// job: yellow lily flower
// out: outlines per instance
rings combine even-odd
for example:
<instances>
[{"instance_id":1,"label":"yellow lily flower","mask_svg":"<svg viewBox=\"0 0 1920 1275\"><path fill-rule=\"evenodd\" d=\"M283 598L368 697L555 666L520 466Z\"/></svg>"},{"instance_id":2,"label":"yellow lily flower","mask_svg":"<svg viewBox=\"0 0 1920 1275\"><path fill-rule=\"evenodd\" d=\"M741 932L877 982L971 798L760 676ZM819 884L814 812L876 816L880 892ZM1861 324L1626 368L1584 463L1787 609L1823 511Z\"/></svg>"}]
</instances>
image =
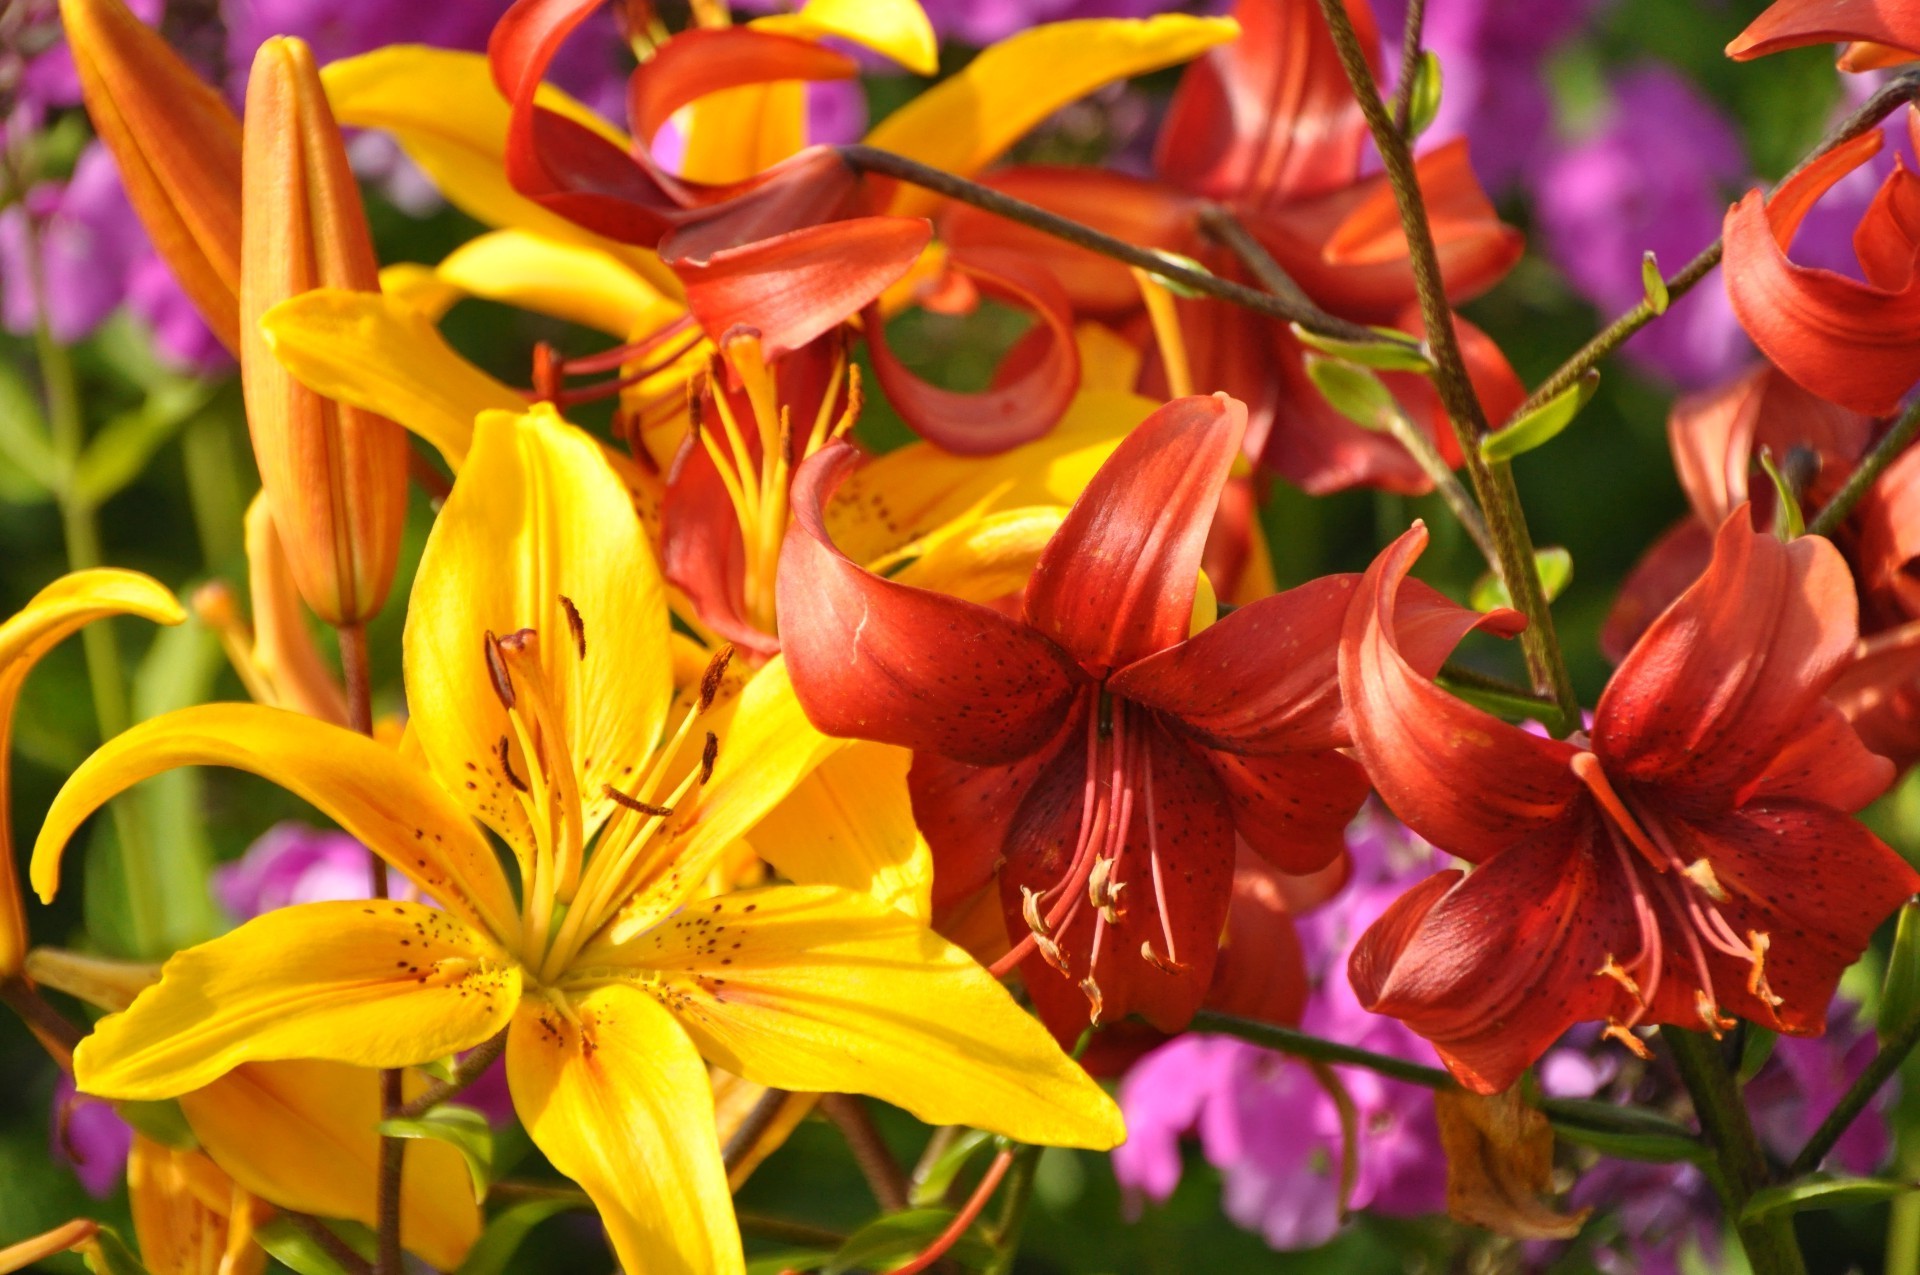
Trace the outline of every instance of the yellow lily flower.
<instances>
[{"instance_id":1,"label":"yellow lily flower","mask_svg":"<svg viewBox=\"0 0 1920 1275\"><path fill-rule=\"evenodd\" d=\"M154 1275L257 1275L266 1268L266 1253L253 1241L254 1226L266 1220L269 1210L235 1183L201 1152L168 1147L136 1133L128 1159L128 1182L131 1211L143 1265Z\"/></svg>"},{"instance_id":2,"label":"yellow lily flower","mask_svg":"<svg viewBox=\"0 0 1920 1275\"><path fill-rule=\"evenodd\" d=\"M674 700L665 591L625 486L600 447L544 409L525 415L487 414L428 542L408 609L405 670L416 747L398 753L340 727L260 705L207 705L158 718L116 737L82 765L56 799L34 851L33 881L44 898L57 891L61 851L77 825L112 794L173 765L221 764L257 772L312 802L442 906L391 901L319 903L280 909L169 960L159 983L100 1024L74 1055L79 1087L105 1097L152 1098L185 1094L244 1064L313 1058L373 1068L415 1065L476 1045L503 1030L514 1104L535 1144L594 1198L627 1270L725 1272L743 1269L702 1057L753 1083L792 1090L869 1092L930 1122L977 1125L1026 1142L1107 1148L1123 1136L1117 1108L975 962L902 911L838 887L783 885L697 898L707 868L785 792L752 782L749 757L723 786L697 702L668 730ZM522 889L516 897L476 818L511 847Z\"/></svg>"}]
</instances>

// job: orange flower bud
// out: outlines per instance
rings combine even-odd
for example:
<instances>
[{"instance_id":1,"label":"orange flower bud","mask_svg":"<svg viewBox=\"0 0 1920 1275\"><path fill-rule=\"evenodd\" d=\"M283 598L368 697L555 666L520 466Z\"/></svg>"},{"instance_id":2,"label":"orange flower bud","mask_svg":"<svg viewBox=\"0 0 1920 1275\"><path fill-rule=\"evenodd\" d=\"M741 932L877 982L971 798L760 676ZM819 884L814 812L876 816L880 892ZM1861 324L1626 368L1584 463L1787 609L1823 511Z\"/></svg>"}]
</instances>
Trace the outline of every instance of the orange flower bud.
<instances>
[{"instance_id":1,"label":"orange flower bud","mask_svg":"<svg viewBox=\"0 0 1920 1275\"><path fill-rule=\"evenodd\" d=\"M242 380L253 446L264 489L296 584L309 607L330 624L357 624L378 611L391 584L405 512L408 444L403 428L383 417L327 399L301 385L279 364L259 326L262 315L280 301L319 286L378 292L377 267L358 191L309 48L297 39L275 38L262 45L253 64L246 97L240 319Z\"/></svg>"},{"instance_id":2,"label":"orange flower bud","mask_svg":"<svg viewBox=\"0 0 1920 1275\"><path fill-rule=\"evenodd\" d=\"M240 275L242 135L240 122L218 93L199 79L158 34L135 17L120 0L61 0L60 8L88 110L96 130L115 157L126 192L149 235L210 328L231 351L239 346L238 303Z\"/></svg>"}]
</instances>

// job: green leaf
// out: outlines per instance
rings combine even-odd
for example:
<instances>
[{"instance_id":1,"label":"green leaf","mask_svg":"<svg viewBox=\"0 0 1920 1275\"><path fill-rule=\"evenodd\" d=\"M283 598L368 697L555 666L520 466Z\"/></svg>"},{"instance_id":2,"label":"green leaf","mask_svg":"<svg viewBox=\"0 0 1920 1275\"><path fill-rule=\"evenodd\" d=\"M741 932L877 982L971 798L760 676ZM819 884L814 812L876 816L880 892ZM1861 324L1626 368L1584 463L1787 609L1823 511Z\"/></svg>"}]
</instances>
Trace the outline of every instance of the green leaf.
<instances>
[{"instance_id":1,"label":"green leaf","mask_svg":"<svg viewBox=\"0 0 1920 1275\"><path fill-rule=\"evenodd\" d=\"M113 1229L102 1226L95 1234L85 1253L85 1265L96 1275L148 1275L147 1268Z\"/></svg>"},{"instance_id":2,"label":"green leaf","mask_svg":"<svg viewBox=\"0 0 1920 1275\"><path fill-rule=\"evenodd\" d=\"M1408 141L1416 140L1432 124L1438 113L1442 99L1443 80L1441 63L1436 53L1429 49L1422 51L1414 72L1407 131Z\"/></svg>"},{"instance_id":3,"label":"green leaf","mask_svg":"<svg viewBox=\"0 0 1920 1275\"><path fill-rule=\"evenodd\" d=\"M94 438L79 461L74 477L73 496L87 505L97 507L138 477L150 459L212 397L213 387L205 382L182 380L157 387L140 407L112 419Z\"/></svg>"},{"instance_id":4,"label":"green leaf","mask_svg":"<svg viewBox=\"0 0 1920 1275\"><path fill-rule=\"evenodd\" d=\"M1571 386L1529 413L1500 430L1483 438L1480 443L1481 457L1490 462L1505 461L1535 449L1550 441L1568 426L1592 397L1599 383L1599 372L1590 370Z\"/></svg>"},{"instance_id":5,"label":"green leaf","mask_svg":"<svg viewBox=\"0 0 1920 1275\"><path fill-rule=\"evenodd\" d=\"M51 444L45 419L35 393L22 375L9 364L0 364L0 460L7 462L0 470L8 471L8 497L19 501L50 496L60 485L61 467Z\"/></svg>"},{"instance_id":6,"label":"green leaf","mask_svg":"<svg viewBox=\"0 0 1920 1275\"><path fill-rule=\"evenodd\" d=\"M1711 1157L1710 1149L1683 1126L1653 1112L1592 1100L1547 1098L1537 1104L1553 1125L1556 1135L1569 1142L1593 1148L1613 1157L1654 1163L1701 1162Z\"/></svg>"},{"instance_id":7,"label":"green leaf","mask_svg":"<svg viewBox=\"0 0 1920 1275\"><path fill-rule=\"evenodd\" d=\"M1156 256L1173 265L1204 275L1212 276L1212 272L1203 264L1194 258L1181 254L1163 250L1149 250ZM1175 296L1186 299L1201 299L1206 295L1183 282L1154 272L1150 272L1157 283Z\"/></svg>"},{"instance_id":8,"label":"green leaf","mask_svg":"<svg viewBox=\"0 0 1920 1275\"><path fill-rule=\"evenodd\" d=\"M1743 1029L1741 1056L1736 1074L1740 1083L1744 1084L1752 1080L1771 1057L1778 1039L1777 1033L1753 1023L1745 1023Z\"/></svg>"},{"instance_id":9,"label":"green leaf","mask_svg":"<svg viewBox=\"0 0 1920 1275\"><path fill-rule=\"evenodd\" d=\"M116 1112L126 1123L151 1140L175 1149L191 1149L200 1145L177 1102L173 1100L124 1101L114 1103Z\"/></svg>"},{"instance_id":10,"label":"green leaf","mask_svg":"<svg viewBox=\"0 0 1920 1275\"><path fill-rule=\"evenodd\" d=\"M745 1267L746 1275L780 1275L786 1271L810 1271L818 1268L832 1256L827 1250L809 1249L786 1249L749 1258Z\"/></svg>"},{"instance_id":11,"label":"green leaf","mask_svg":"<svg viewBox=\"0 0 1920 1275\"><path fill-rule=\"evenodd\" d=\"M954 1210L921 1208L902 1211L884 1216L855 1231L822 1269L822 1275L845 1275L859 1269L886 1270L911 1258L923 1250L946 1229L956 1216ZM979 1266L993 1257L993 1250L976 1235L968 1233L947 1254L963 1265Z\"/></svg>"},{"instance_id":12,"label":"green leaf","mask_svg":"<svg viewBox=\"0 0 1920 1275\"><path fill-rule=\"evenodd\" d=\"M347 1275L346 1268L309 1234L284 1217L277 1217L254 1230L254 1238L271 1257L300 1275ZM351 1248L370 1260L373 1254L372 1235L365 1228L346 1223L324 1223Z\"/></svg>"},{"instance_id":13,"label":"green leaf","mask_svg":"<svg viewBox=\"0 0 1920 1275\"><path fill-rule=\"evenodd\" d=\"M1572 579L1573 563L1569 550L1558 546L1546 546L1536 549L1534 559L1546 600L1551 603L1561 595ZM1514 604L1504 582L1495 572L1489 571L1477 580L1470 593L1470 606L1479 611L1486 612L1501 607L1513 608Z\"/></svg>"},{"instance_id":14,"label":"green leaf","mask_svg":"<svg viewBox=\"0 0 1920 1275\"><path fill-rule=\"evenodd\" d=\"M455 1275L500 1275L529 1233L540 1223L561 1212L581 1207L570 1196L527 1200L508 1207L490 1219L483 1232Z\"/></svg>"},{"instance_id":15,"label":"green leaf","mask_svg":"<svg viewBox=\"0 0 1920 1275\"><path fill-rule=\"evenodd\" d=\"M484 1201L492 1176L493 1140L491 1128L483 1115L474 1109L453 1104L441 1104L416 1119L386 1119L377 1126L381 1134L405 1138L428 1138L448 1143L461 1153L466 1162L477 1201Z\"/></svg>"},{"instance_id":16,"label":"green leaf","mask_svg":"<svg viewBox=\"0 0 1920 1275\"><path fill-rule=\"evenodd\" d=\"M992 1135L980 1130L969 1129L956 1136L942 1154L921 1173L917 1173L911 1187L910 1202L917 1207L929 1207L941 1204L958 1173L978 1151L992 1142Z\"/></svg>"},{"instance_id":17,"label":"green leaf","mask_svg":"<svg viewBox=\"0 0 1920 1275\"><path fill-rule=\"evenodd\" d=\"M1789 542L1805 533L1805 522L1798 498L1792 487L1773 460L1770 450L1764 446L1759 449L1758 459L1761 467L1773 486L1776 494L1773 531L1776 537Z\"/></svg>"},{"instance_id":18,"label":"green leaf","mask_svg":"<svg viewBox=\"0 0 1920 1275\"><path fill-rule=\"evenodd\" d=\"M194 945L213 936L220 927L208 882L216 859L206 825L208 779L205 770L189 767L167 771L145 782L125 799L138 803L142 826L165 833L147 838L154 865L152 877L160 895L163 947L169 951ZM155 630L152 644L135 671L130 688L131 709L136 722L212 699L216 680L226 661L218 637L191 613L182 625Z\"/></svg>"},{"instance_id":19,"label":"green leaf","mask_svg":"<svg viewBox=\"0 0 1920 1275\"><path fill-rule=\"evenodd\" d=\"M1920 1011L1920 900L1910 899L1901 909L1887 967L1877 1015L1876 1032L1882 1049L1893 1038L1902 1034Z\"/></svg>"},{"instance_id":20,"label":"green leaf","mask_svg":"<svg viewBox=\"0 0 1920 1275\"><path fill-rule=\"evenodd\" d=\"M1392 416L1400 411L1398 403L1382 381L1368 368L1334 358L1311 354L1306 356L1305 366L1309 377L1330 406L1361 428L1377 432L1385 431Z\"/></svg>"},{"instance_id":21,"label":"green leaf","mask_svg":"<svg viewBox=\"0 0 1920 1275\"><path fill-rule=\"evenodd\" d=\"M1430 375L1434 367L1422 343L1409 334L1388 328L1372 328L1383 338L1378 341L1359 341L1333 337L1313 332L1298 323L1291 323L1290 330L1297 339L1312 349L1348 362L1383 371L1404 371Z\"/></svg>"},{"instance_id":22,"label":"green leaf","mask_svg":"<svg viewBox=\"0 0 1920 1275\"><path fill-rule=\"evenodd\" d=\"M1841 1207L1890 1199L1916 1189L1916 1183L1869 1178L1829 1177L1825 1175L1815 1175L1798 1182L1764 1188L1754 1193L1741 1213L1740 1222L1744 1225L1785 1213Z\"/></svg>"},{"instance_id":23,"label":"green leaf","mask_svg":"<svg viewBox=\"0 0 1920 1275\"><path fill-rule=\"evenodd\" d=\"M1664 315L1670 304L1670 293L1653 251L1649 250L1643 254L1642 275L1646 303L1654 315Z\"/></svg>"}]
</instances>

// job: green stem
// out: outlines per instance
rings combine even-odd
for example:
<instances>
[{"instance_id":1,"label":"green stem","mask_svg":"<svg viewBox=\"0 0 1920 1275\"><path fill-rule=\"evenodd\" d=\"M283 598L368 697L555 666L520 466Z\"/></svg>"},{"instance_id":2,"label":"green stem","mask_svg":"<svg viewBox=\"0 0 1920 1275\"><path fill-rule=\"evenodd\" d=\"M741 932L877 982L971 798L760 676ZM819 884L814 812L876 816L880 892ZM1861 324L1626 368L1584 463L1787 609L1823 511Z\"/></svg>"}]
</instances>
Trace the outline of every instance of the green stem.
<instances>
[{"instance_id":1,"label":"green stem","mask_svg":"<svg viewBox=\"0 0 1920 1275\"><path fill-rule=\"evenodd\" d=\"M1525 720L1539 720L1558 711L1553 702L1497 678L1450 663L1442 666L1438 680L1444 688L1466 700L1495 714Z\"/></svg>"},{"instance_id":2,"label":"green stem","mask_svg":"<svg viewBox=\"0 0 1920 1275\"><path fill-rule=\"evenodd\" d=\"M1716 1041L1704 1034L1668 1025L1659 1029L1693 1102L1705 1139L1714 1153L1717 1172L1713 1175L1729 1216L1736 1219L1738 1234L1755 1275L1804 1275L1805 1267L1789 1215L1779 1214L1755 1222L1737 1222L1751 1196L1769 1181L1765 1157L1746 1111L1738 1084Z\"/></svg>"},{"instance_id":3,"label":"green stem","mask_svg":"<svg viewBox=\"0 0 1920 1275\"><path fill-rule=\"evenodd\" d=\"M60 468L55 498L61 515L69 568L76 571L101 567L104 561L92 505L76 491L75 480L85 445L85 429L77 381L68 350L54 339L48 320L48 300L40 259L39 226L29 217L28 273L36 304L35 347L44 385L51 442ZM109 806L118 840L130 933L123 937L133 953L143 957L156 956L163 929L160 899L142 822L132 800L119 800ZM103 742L120 734L129 724L128 701L117 640L111 621L86 625L81 634L97 728Z\"/></svg>"},{"instance_id":4,"label":"green stem","mask_svg":"<svg viewBox=\"0 0 1920 1275\"><path fill-rule=\"evenodd\" d=\"M436 1084L412 1100L399 1105L391 1113L391 1118L416 1119L443 1103L450 1101L478 1081L485 1072L500 1056L505 1048L507 1036L504 1030L469 1052L454 1069L451 1080Z\"/></svg>"},{"instance_id":5,"label":"green stem","mask_svg":"<svg viewBox=\"0 0 1920 1275\"><path fill-rule=\"evenodd\" d=\"M1816 1169L1878 1092L1920 1043L1920 1014L1915 1014L1894 1036L1889 1038L1837 1103L1793 1161L1788 1176L1797 1177Z\"/></svg>"},{"instance_id":6,"label":"green stem","mask_svg":"<svg viewBox=\"0 0 1920 1275\"><path fill-rule=\"evenodd\" d=\"M1901 414L1889 431L1859 463L1839 490L1806 526L1808 534L1831 536L1886 469L1907 447L1920 432L1920 399Z\"/></svg>"},{"instance_id":7,"label":"green stem","mask_svg":"<svg viewBox=\"0 0 1920 1275\"><path fill-rule=\"evenodd\" d=\"M229 386L183 427L181 445L190 506L206 569L217 572L239 557L242 547L241 529L246 504L233 449L232 434L233 422L226 408L233 400L233 390Z\"/></svg>"},{"instance_id":8,"label":"green stem","mask_svg":"<svg viewBox=\"0 0 1920 1275\"><path fill-rule=\"evenodd\" d=\"M1024 1144L1017 1147L1004 1189L1004 1198L998 1219L993 1228L992 1241L995 1254L983 1275L1009 1275L1017 1254L1036 1178L1036 1171L1040 1147Z\"/></svg>"},{"instance_id":9,"label":"green stem","mask_svg":"<svg viewBox=\"0 0 1920 1275\"><path fill-rule=\"evenodd\" d=\"M882 1210L890 1212L906 1208L908 1203L907 1179L879 1131L862 1097L851 1094L823 1094L819 1101L820 1109L841 1133Z\"/></svg>"},{"instance_id":10,"label":"green stem","mask_svg":"<svg viewBox=\"0 0 1920 1275\"><path fill-rule=\"evenodd\" d=\"M849 1236L840 1232L782 1218L745 1211L736 1211L736 1220L743 1234L775 1242L833 1251L843 1246Z\"/></svg>"},{"instance_id":11,"label":"green stem","mask_svg":"<svg viewBox=\"0 0 1920 1275\"><path fill-rule=\"evenodd\" d=\"M1356 100L1365 117L1397 201L1434 367L1433 381L1458 437L1472 487L1495 541L1497 568L1517 606L1530 620L1521 639L1534 689L1553 698L1559 720L1546 723L1562 735L1579 723L1580 712L1536 565L1532 540L1508 466L1502 462L1489 463L1479 455L1478 440L1488 432L1488 423L1465 367L1412 154L1380 96L1367 57L1342 0L1318 0Z\"/></svg>"},{"instance_id":12,"label":"green stem","mask_svg":"<svg viewBox=\"0 0 1920 1275\"><path fill-rule=\"evenodd\" d=\"M1425 0L1409 0L1403 30L1399 76L1392 107L1392 117L1395 129L1404 137L1410 128L1412 102L1422 51Z\"/></svg>"}]
</instances>

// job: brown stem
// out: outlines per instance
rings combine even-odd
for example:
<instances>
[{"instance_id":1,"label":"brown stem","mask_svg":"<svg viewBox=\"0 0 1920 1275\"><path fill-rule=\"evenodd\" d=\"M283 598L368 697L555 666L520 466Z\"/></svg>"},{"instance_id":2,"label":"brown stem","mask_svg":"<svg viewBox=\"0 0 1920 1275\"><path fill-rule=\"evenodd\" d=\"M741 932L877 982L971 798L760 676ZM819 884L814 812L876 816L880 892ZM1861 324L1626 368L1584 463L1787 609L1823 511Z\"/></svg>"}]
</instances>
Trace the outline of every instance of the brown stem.
<instances>
[{"instance_id":1,"label":"brown stem","mask_svg":"<svg viewBox=\"0 0 1920 1275\"><path fill-rule=\"evenodd\" d=\"M62 1066L69 1064L73 1051L82 1038L82 1033L63 1015L41 996L34 984L24 977L17 975L0 979L0 998L28 1027Z\"/></svg>"},{"instance_id":2,"label":"brown stem","mask_svg":"<svg viewBox=\"0 0 1920 1275\"><path fill-rule=\"evenodd\" d=\"M854 1094L824 1094L820 1100L820 1109L836 1126L847 1143L881 1208L887 1212L907 1208L908 1194L905 1175L881 1136L863 1100Z\"/></svg>"},{"instance_id":3,"label":"brown stem","mask_svg":"<svg viewBox=\"0 0 1920 1275\"><path fill-rule=\"evenodd\" d=\"M1889 431L1859 463L1839 490L1806 526L1807 533L1831 536L1884 471L1908 446L1920 431L1920 400L1916 400L1898 419Z\"/></svg>"},{"instance_id":4,"label":"brown stem","mask_svg":"<svg viewBox=\"0 0 1920 1275\"><path fill-rule=\"evenodd\" d=\"M1409 0L1403 30L1399 77L1392 108L1392 117L1396 130L1404 137L1409 131L1413 95L1422 54L1422 42L1425 0Z\"/></svg>"},{"instance_id":5,"label":"brown stem","mask_svg":"<svg viewBox=\"0 0 1920 1275\"><path fill-rule=\"evenodd\" d=\"M840 148L841 159L855 170L894 178L1027 226L1064 241L1140 269L1192 291L1232 303L1275 319L1298 323L1310 331L1333 338L1378 344L1392 343L1391 339L1366 327L1331 315L1314 305L1263 292L1217 276L1151 250L1130 243L975 182L893 153L855 144Z\"/></svg>"},{"instance_id":6,"label":"brown stem","mask_svg":"<svg viewBox=\"0 0 1920 1275\"><path fill-rule=\"evenodd\" d=\"M1920 1015L1916 1015L1896 1034L1888 1039L1834 1107L1796 1157L1788 1172L1789 1177L1799 1177L1816 1170L1847 1130L1920 1043Z\"/></svg>"},{"instance_id":7,"label":"brown stem","mask_svg":"<svg viewBox=\"0 0 1920 1275\"><path fill-rule=\"evenodd\" d=\"M504 1029L469 1052L454 1069L450 1080L436 1084L416 1097L393 1108L389 1118L416 1119L439 1105L452 1099L478 1081L485 1072L500 1056L506 1046L507 1034Z\"/></svg>"},{"instance_id":8,"label":"brown stem","mask_svg":"<svg viewBox=\"0 0 1920 1275\"><path fill-rule=\"evenodd\" d=\"M1643 301L1611 323L1550 375L1508 420L1518 420L1566 390L1623 343L1658 316L1650 303ZM1888 82L1825 136L1819 144L1782 179L1782 184L1832 149L1878 125L1898 107L1920 97L1920 71L1909 71ZM1665 283L1670 302L1679 299L1721 262L1723 243L1718 238Z\"/></svg>"},{"instance_id":9,"label":"brown stem","mask_svg":"<svg viewBox=\"0 0 1920 1275\"><path fill-rule=\"evenodd\" d=\"M1302 306L1312 306L1311 300L1266 248L1226 206L1209 203L1200 210L1196 218L1202 231L1230 250L1247 268L1254 278L1267 292Z\"/></svg>"},{"instance_id":10,"label":"brown stem","mask_svg":"<svg viewBox=\"0 0 1920 1275\"><path fill-rule=\"evenodd\" d=\"M758 1100L723 1146L723 1163L729 1176L746 1160L762 1137L778 1117L791 1094L788 1090L768 1089Z\"/></svg>"},{"instance_id":11,"label":"brown stem","mask_svg":"<svg viewBox=\"0 0 1920 1275\"><path fill-rule=\"evenodd\" d=\"M1370 66L1342 0L1318 0L1355 98L1367 121L1397 201L1434 367L1433 379L1445 411L1458 436L1472 488L1487 519L1496 547L1496 566L1518 608L1530 622L1521 639L1534 689L1553 698L1559 710L1560 734L1579 723L1579 709L1534 560L1532 540L1507 465L1485 461L1479 454L1478 440L1488 432L1488 423L1469 377L1457 337L1426 209L1409 147L1381 99Z\"/></svg>"}]
</instances>

